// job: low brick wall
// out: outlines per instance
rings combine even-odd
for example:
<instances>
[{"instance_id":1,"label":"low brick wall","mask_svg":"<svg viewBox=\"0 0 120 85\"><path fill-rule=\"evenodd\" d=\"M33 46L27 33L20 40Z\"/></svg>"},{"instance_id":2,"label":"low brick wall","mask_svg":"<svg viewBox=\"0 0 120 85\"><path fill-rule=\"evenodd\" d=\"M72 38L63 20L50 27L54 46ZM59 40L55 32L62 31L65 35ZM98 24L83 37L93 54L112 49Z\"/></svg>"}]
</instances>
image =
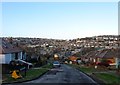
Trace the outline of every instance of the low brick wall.
<instances>
[{"instance_id":1,"label":"low brick wall","mask_svg":"<svg viewBox=\"0 0 120 85\"><path fill-rule=\"evenodd\" d=\"M8 64L2 64L2 74L8 74L10 72L10 68Z\"/></svg>"}]
</instances>

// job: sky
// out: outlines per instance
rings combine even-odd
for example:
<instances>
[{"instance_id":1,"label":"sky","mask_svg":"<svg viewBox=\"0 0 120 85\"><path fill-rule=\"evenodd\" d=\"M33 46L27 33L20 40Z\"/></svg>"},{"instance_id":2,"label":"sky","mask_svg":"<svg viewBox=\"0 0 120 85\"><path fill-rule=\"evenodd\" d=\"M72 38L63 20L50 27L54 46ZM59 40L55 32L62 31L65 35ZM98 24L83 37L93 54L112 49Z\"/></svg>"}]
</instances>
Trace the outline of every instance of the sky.
<instances>
[{"instance_id":1,"label":"sky","mask_svg":"<svg viewBox=\"0 0 120 85\"><path fill-rule=\"evenodd\" d=\"M74 39L79 38L96 36L101 35L117 35L118 33L118 3L116 2L3 2L2 5L2 37L32 37L43 38L62 39Z\"/></svg>"}]
</instances>

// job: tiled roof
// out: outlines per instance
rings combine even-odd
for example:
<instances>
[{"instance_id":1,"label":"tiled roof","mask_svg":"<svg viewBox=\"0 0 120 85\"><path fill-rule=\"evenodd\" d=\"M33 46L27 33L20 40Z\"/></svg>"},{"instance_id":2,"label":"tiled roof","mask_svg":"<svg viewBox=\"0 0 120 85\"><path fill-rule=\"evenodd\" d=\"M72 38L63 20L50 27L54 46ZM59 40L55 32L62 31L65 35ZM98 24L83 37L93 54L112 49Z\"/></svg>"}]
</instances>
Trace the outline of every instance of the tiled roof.
<instances>
[{"instance_id":1,"label":"tiled roof","mask_svg":"<svg viewBox=\"0 0 120 85\"><path fill-rule=\"evenodd\" d=\"M120 58L120 48L115 50L116 54L115 52L116 56L116 57Z\"/></svg>"},{"instance_id":2,"label":"tiled roof","mask_svg":"<svg viewBox=\"0 0 120 85\"><path fill-rule=\"evenodd\" d=\"M84 56L84 57L91 58L95 57L98 52L96 51L92 51L90 52L85 55Z\"/></svg>"},{"instance_id":3,"label":"tiled roof","mask_svg":"<svg viewBox=\"0 0 120 85\"><path fill-rule=\"evenodd\" d=\"M17 52L21 52L23 50L17 46L10 43L6 40L4 39L1 40L2 44L0 44L0 54L11 53Z\"/></svg>"},{"instance_id":4,"label":"tiled roof","mask_svg":"<svg viewBox=\"0 0 120 85\"><path fill-rule=\"evenodd\" d=\"M120 56L120 54L117 50L113 49L107 49L100 51L96 56L96 57L103 58L111 58Z\"/></svg>"},{"instance_id":5,"label":"tiled roof","mask_svg":"<svg viewBox=\"0 0 120 85\"><path fill-rule=\"evenodd\" d=\"M95 56L97 52L98 51L92 51L90 57L95 57Z\"/></svg>"},{"instance_id":6,"label":"tiled roof","mask_svg":"<svg viewBox=\"0 0 120 85\"><path fill-rule=\"evenodd\" d=\"M104 50L104 51L99 52L96 57L103 58L103 56L108 52Z\"/></svg>"},{"instance_id":7,"label":"tiled roof","mask_svg":"<svg viewBox=\"0 0 120 85\"><path fill-rule=\"evenodd\" d=\"M120 58L120 49L115 50L117 49L103 49L105 50L96 51L92 51L83 56L83 57L92 58L111 58L116 57Z\"/></svg>"}]
</instances>

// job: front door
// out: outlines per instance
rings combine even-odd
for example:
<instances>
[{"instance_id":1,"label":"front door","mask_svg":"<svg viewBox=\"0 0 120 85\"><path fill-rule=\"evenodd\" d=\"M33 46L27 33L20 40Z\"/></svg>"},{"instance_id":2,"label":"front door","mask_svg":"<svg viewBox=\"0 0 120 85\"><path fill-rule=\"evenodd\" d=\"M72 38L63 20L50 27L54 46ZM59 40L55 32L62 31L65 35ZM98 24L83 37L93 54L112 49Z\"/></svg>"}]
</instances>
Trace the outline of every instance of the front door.
<instances>
[{"instance_id":1,"label":"front door","mask_svg":"<svg viewBox=\"0 0 120 85\"><path fill-rule=\"evenodd\" d=\"M15 59L18 59L18 53L15 53Z\"/></svg>"}]
</instances>

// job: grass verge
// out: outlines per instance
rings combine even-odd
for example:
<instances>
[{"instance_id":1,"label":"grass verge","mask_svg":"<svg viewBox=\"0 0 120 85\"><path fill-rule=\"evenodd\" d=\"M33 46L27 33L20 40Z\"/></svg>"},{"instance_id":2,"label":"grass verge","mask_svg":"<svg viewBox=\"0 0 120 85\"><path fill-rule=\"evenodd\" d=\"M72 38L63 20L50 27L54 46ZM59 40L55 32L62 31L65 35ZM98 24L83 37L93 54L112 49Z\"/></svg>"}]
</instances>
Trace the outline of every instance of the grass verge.
<instances>
[{"instance_id":1,"label":"grass verge","mask_svg":"<svg viewBox=\"0 0 120 85\"><path fill-rule=\"evenodd\" d=\"M114 85L120 85L120 75L117 75L116 77L115 73L111 73L104 70L98 69L92 68L94 67L89 67L77 65L70 64L68 65L78 69L79 70L86 73L87 74L91 76L93 76L95 77L93 78L97 78L104 82L104 83ZM103 72L103 73L102 74L102 72ZM95 75L93 75L93 74L94 74Z\"/></svg>"},{"instance_id":2,"label":"grass verge","mask_svg":"<svg viewBox=\"0 0 120 85\"><path fill-rule=\"evenodd\" d=\"M104 81L106 84L117 85L119 84L120 85L120 78L114 75L107 73L95 73L96 77L97 77Z\"/></svg>"}]
</instances>

